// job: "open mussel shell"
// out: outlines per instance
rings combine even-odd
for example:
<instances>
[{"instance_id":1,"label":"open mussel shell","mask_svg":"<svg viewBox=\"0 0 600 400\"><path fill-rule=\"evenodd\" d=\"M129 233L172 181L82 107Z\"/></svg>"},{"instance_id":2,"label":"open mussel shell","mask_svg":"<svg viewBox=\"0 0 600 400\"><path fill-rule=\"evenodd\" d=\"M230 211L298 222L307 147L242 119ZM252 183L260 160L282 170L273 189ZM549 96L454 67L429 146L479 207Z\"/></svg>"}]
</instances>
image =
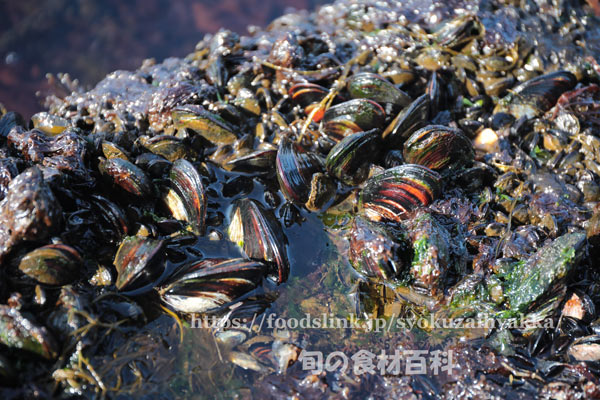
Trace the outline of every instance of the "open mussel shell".
<instances>
[{"instance_id":1,"label":"open mussel shell","mask_svg":"<svg viewBox=\"0 0 600 400\"><path fill-rule=\"evenodd\" d=\"M406 256L410 257L411 253L410 245L403 241L401 235L394 234L383 226L369 221L359 216L355 218L349 235L350 249L349 255L352 266L360 273L370 279L386 281L399 277L410 261Z\"/></svg>"},{"instance_id":2,"label":"open mussel shell","mask_svg":"<svg viewBox=\"0 0 600 400\"><path fill-rule=\"evenodd\" d=\"M54 338L46 328L38 325L33 321L22 315L20 311L13 307L5 305L0 305L0 343L15 351L22 351L45 359L52 360L57 357L59 348Z\"/></svg>"},{"instance_id":3,"label":"open mussel shell","mask_svg":"<svg viewBox=\"0 0 600 400\"><path fill-rule=\"evenodd\" d=\"M380 135L379 130L374 129L366 132L360 132L346 137L332 148L327 157L325 164L327 171L332 175L349 185L354 185L363 181L367 176L369 163L377 159L380 147Z\"/></svg>"},{"instance_id":4,"label":"open mussel shell","mask_svg":"<svg viewBox=\"0 0 600 400\"><path fill-rule=\"evenodd\" d=\"M509 113L518 119L524 116L528 118L532 118L548 110L554 106L561 94L574 88L578 80L573 74L567 71L558 71L548 74L542 75L524 82L513 89L512 92L499 101L493 113L504 112Z\"/></svg>"},{"instance_id":5,"label":"open mussel shell","mask_svg":"<svg viewBox=\"0 0 600 400\"><path fill-rule=\"evenodd\" d=\"M231 213L231 221L228 230L229 238L241 247L249 258L265 261L273 267L268 276L278 283L286 282L290 268L287 253L287 241L281 226L272 213L255 200L244 198L236 201L233 205Z\"/></svg>"},{"instance_id":6,"label":"open mussel shell","mask_svg":"<svg viewBox=\"0 0 600 400\"><path fill-rule=\"evenodd\" d=\"M350 134L375 128L381 127L385 120L386 114L382 106L374 101L366 99L354 99L339 104L329 108L325 113L323 117L323 130L328 136L337 141Z\"/></svg>"},{"instance_id":7,"label":"open mussel shell","mask_svg":"<svg viewBox=\"0 0 600 400\"><path fill-rule=\"evenodd\" d=\"M154 195L154 188L153 184L144 171L129 161L119 158L106 159L101 159L99 163L99 169L102 174L113 182L117 186L129 193L137 197L146 198L152 198Z\"/></svg>"},{"instance_id":8,"label":"open mussel shell","mask_svg":"<svg viewBox=\"0 0 600 400\"><path fill-rule=\"evenodd\" d=\"M355 99L362 98L370 99L379 103L388 103L403 107L411 103L411 98L405 93L380 75L365 72L353 75L347 80L347 89L351 97Z\"/></svg>"},{"instance_id":9,"label":"open mussel shell","mask_svg":"<svg viewBox=\"0 0 600 400\"><path fill-rule=\"evenodd\" d=\"M180 270L167 280L165 285L159 289L162 300L175 310L188 313L202 313L214 311L254 289L261 282L266 266L260 262L248 260L241 258L228 259L218 258L212 258L191 262L182 266Z\"/></svg>"},{"instance_id":10,"label":"open mussel shell","mask_svg":"<svg viewBox=\"0 0 600 400\"><path fill-rule=\"evenodd\" d=\"M307 202L309 198L312 176L316 173L323 171L323 164L320 158L316 154L307 151L288 137L283 137L277 151L276 162L277 175L281 190L285 197L290 201L303 204Z\"/></svg>"},{"instance_id":11,"label":"open mussel shell","mask_svg":"<svg viewBox=\"0 0 600 400\"><path fill-rule=\"evenodd\" d=\"M403 152L404 158L407 163L423 165L433 170L440 171L447 173L466 167L472 164L475 156L471 141L460 130L440 125L429 125L413 133L405 142Z\"/></svg>"},{"instance_id":12,"label":"open mussel shell","mask_svg":"<svg viewBox=\"0 0 600 400\"><path fill-rule=\"evenodd\" d=\"M234 127L218 115L205 110L202 106L192 105L178 107L172 112L172 117L176 128L187 128L196 132L209 141L216 144L232 144L237 138Z\"/></svg>"},{"instance_id":13,"label":"open mussel shell","mask_svg":"<svg viewBox=\"0 0 600 400\"><path fill-rule=\"evenodd\" d=\"M171 212L174 218L188 223L191 231L198 235L203 235L205 228L205 223L207 208L207 197L205 189L199 174L193 165L188 161L184 159L179 159L174 162L169 175L169 187L166 193L163 197L164 202Z\"/></svg>"},{"instance_id":14,"label":"open mussel shell","mask_svg":"<svg viewBox=\"0 0 600 400\"><path fill-rule=\"evenodd\" d=\"M388 169L378 175L371 177L367 182L360 196L363 211L366 217L373 221L387 220L392 221L401 221L406 213L418 207L428 205L439 196L441 189L441 176L436 172L423 166L414 164L407 164Z\"/></svg>"},{"instance_id":15,"label":"open mussel shell","mask_svg":"<svg viewBox=\"0 0 600 400\"><path fill-rule=\"evenodd\" d=\"M161 251L164 241L145 237L133 236L131 237L126 237L122 242L117 252L113 263L117 271L117 275L116 286L118 290L133 290L138 289L153 282L162 274L164 267L160 261L161 255Z\"/></svg>"},{"instance_id":16,"label":"open mussel shell","mask_svg":"<svg viewBox=\"0 0 600 400\"><path fill-rule=\"evenodd\" d=\"M78 252L71 247L63 244L54 244L41 247L25 255L21 260L18 267L20 271L39 282L44 284L53 285L64 285L73 282L78 278L83 262Z\"/></svg>"},{"instance_id":17,"label":"open mussel shell","mask_svg":"<svg viewBox=\"0 0 600 400\"><path fill-rule=\"evenodd\" d=\"M429 95L426 93L416 99L399 113L385 130L382 135L385 143L392 147L398 147L415 131L425 124L429 117L431 100Z\"/></svg>"}]
</instances>

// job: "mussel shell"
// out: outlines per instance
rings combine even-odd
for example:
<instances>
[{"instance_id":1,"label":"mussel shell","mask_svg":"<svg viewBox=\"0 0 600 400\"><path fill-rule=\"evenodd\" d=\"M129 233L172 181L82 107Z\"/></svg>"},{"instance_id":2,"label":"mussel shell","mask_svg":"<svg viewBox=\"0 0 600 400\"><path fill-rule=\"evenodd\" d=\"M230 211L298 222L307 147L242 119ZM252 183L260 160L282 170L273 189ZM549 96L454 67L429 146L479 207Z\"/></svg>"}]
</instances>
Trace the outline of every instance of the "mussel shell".
<instances>
[{"instance_id":1,"label":"mussel shell","mask_svg":"<svg viewBox=\"0 0 600 400\"><path fill-rule=\"evenodd\" d=\"M362 98L366 98L381 103L389 103L403 107L408 105L411 101L410 97L381 76L373 73L366 72L353 75L347 81L347 89L353 99Z\"/></svg>"},{"instance_id":2,"label":"mussel shell","mask_svg":"<svg viewBox=\"0 0 600 400\"><path fill-rule=\"evenodd\" d=\"M281 191L288 200L295 202L305 204L309 197L311 181L313 174L323 171L323 164L320 158L316 154L306 151L296 143L289 138L284 137L281 141L277 154L276 161L277 175Z\"/></svg>"},{"instance_id":3,"label":"mussel shell","mask_svg":"<svg viewBox=\"0 0 600 400\"><path fill-rule=\"evenodd\" d=\"M398 147L415 131L424 125L428 119L430 114L430 104L431 102L429 94L425 93L413 101L408 107L404 108L390 124L383 133L382 136L385 142L392 147Z\"/></svg>"},{"instance_id":4,"label":"mussel shell","mask_svg":"<svg viewBox=\"0 0 600 400\"><path fill-rule=\"evenodd\" d=\"M441 190L440 183L441 178L438 173L420 165L412 164L407 164L391 168L369 179L361 193L361 202L365 216L373 221L387 220L394 221L401 221L406 213L418 207L429 205L439 194Z\"/></svg>"},{"instance_id":5,"label":"mussel shell","mask_svg":"<svg viewBox=\"0 0 600 400\"><path fill-rule=\"evenodd\" d=\"M549 110L556 102L562 93L573 88L577 82L576 78L571 72L565 71L556 71L556 72L545 74L529 80L515 87L513 91L521 97L529 101L533 101L537 107L543 111Z\"/></svg>"},{"instance_id":6,"label":"mussel shell","mask_svg":"<svg viewBox=\"0 0 600 400\"><path fill-rule=\"evenodd\" d=\"M169 135L160 135L149 139L142 144L146 149L152 153L163 157L169 161L172 162L179 159L188 158L193 158L195 154L188 144L184 143L183 139Z\"/></svg>"},{"instance_id":7,"label":"mussel shell","mask_svg":"<svg viewBox=\"0 0 600 400\"><path fill-rule=\"evenodd\" d=\"M475 155L471 141L460 130L440 125L429 125L413 133L405 142L403 152L404 158L407 163L423 165L433 170L440 171L447 173L469 166L473 162Z\"/></svg>"},{"instance_id":8,"label":"mussel shell","mask_svg":"<svg viewBox=\"0 0 600 400\"><path fill-rule=\"evenodd\" d=\"M442 91L441 86L439 82L438 73L434 71L431 76L426 89L426 94L428 94L430 99L430 108L432 116L437 114L440 110L442 97Z\"/></svg>"},{"instance_id":9,"label":"mussel shell","mask_svg":"<svg viewBox=\"0 0 600 400\"><path fill-rule=\"evenodd\" d=\"M160 178L167 174L170 170L172 163L163 157L152 153L147 152L139 155L135 160L135 164L146 171L153 177Z\"/></svg>"},{"instance_id":10,"label":"mussel shell","mask_svg":"<svg viewBox=\"0 0 600 400\"><path fill-rule=\"evenodd\" d=\"M63 244L54 244L41 247L25 255L21 260L18 269L30 277L41 283L49 285L64 285L73 282L78 278L78 274L82 267L83 262L78 252L71 247Z\"/></svg>"},{"instance_id":11,"label":"mussel shell","mask_svg":"<svg viewBox=\"0 0 600 400\"><path fill-rule=\"evenodd\" d=\"M326 88L316 84L305 82L301 82L294 85L289 89L288 94L294 103L301 105L302 107L306 107L315 102L319 102L328 94L329 90Z\"/></svg>"},{"instance_id":12,"label":"mussel shell","mask_svg":"<svg viewBox=\"0 0 600 400\"><path fill-rule=\"evenodd\" d=\"M151 198L154 194L154 187L151 181L147 176L145 172L129 161L119 158L113 158L106 160L102 159L99 164L99 169L101 173L111 179L113 183L132 195L143 198Z\"/></svg>"},{"instance_id":13,"label":"mussel shell","mask_svg":"<svg viewBox=\"0 0 600 400\"><path fill-rule=\"evenodd\" d=\"M523 312L535 301L541 298L544 294L548 293L563 280L585 252L586 234L581 232L574 232L560 236L540 249L523 264L517 264L506 280L506 287L505 292L509 301L511 309Z\"/></svg>"},{"instance_id":14,"label":"mussel shell","mask_svg":"<svg viewBox=\"0 0 600 400\"><path fill-rule=\"evenodd\" d=\"M164 241L145 237L131 236L125 238L122 242L117 252L113 263L117 271L117 275L116 286L118 290L135 290L152 282L162 274L162 265L158 262L161 255L160 252L163 246Z\"/></svg>"},{"instance_id":15,"label":"mussel shell","mask_svg":"<svg viewBox=\"0 0 600 400\"><path fill-rule=\"evenodd\" d=\"M21 115L15 112L6 112L0 119L0 138L6 138L11 129L12 129L16 126L25 127L26 123Z\"/></svg>"},{"instance_id":16,"label":"mussel shell","mask_svg":"<svg viewBox=\"0 0 600 400\"><path fill-rule=\"evenodd\" d=\"M234 127L218 115L205 110L203 107L195 105L188 105L175 108L173 112L172 116L175 127L180 128L187 128L196 132L212 143L219 144L232 144L237 138Z\"/></svg>"},{"instance_id":17,"label":"mussel shell","mask_svg":"<svg viewBox=\"0 0 600 400\"><path fill-rule=\"evenodd\" d=\"M406 255L411 255L410 246L399 239L399 235L391 235L383 225L378 225L358 216L354 220L350 234L350 245L349 258L352 265L358 272L371 279L387 281L394 278L398 278L407 263Z\"/></svg>"},{"instance_id":18,"label":"mussel shell","mask_svg":"<svg viewBox=\"0 0 600 400\"><path fill-rule=\"evenodd\" d=\"M117 205L104 197L96 195L92 195L92 203L97 209L98 214L107 225L110 230L114 233L114 237L119 240L129 233L129 224L128 219L124 211Z\"/></svg>"},{"instance_id":19,"label":"mussel shell","mask_svg":"<svg viewBox=\"0 0 600 400\"><path fill-rule=\"evenodd\" d=\"M207 195L199 173L191 163L184 159L179 159L174 162L169 175L170 187L164 198L165 203L172 213L175 218L187 222L192 232L198 235L203 235L205 228L205 222L207 210Z\"/></svg>"},{"instance_id":20,"label":"mussel shell","mask_svg":"<svg viewBox=\"0 0 600 400\"><path fill-rule=\"evenodd\" d=\"M102 152L105 158L109 159L116 158L120 158L125 160L129 160L129 158L126 151L116 144L106 140L102 140L101 144Z\"/></svg>"},{"instance_id":21,"label":"mussel shell","mask_svg":"<svg viewBox=\"0 0 600 400\"><path fill-rule=\"evenodd\" d=\"M377 103L371 100L365 99L353 99L331 107L326 111L323 117L323 128L325 133L329 136L335 139L340 139L345 136L350 132L364 131L380 127L384 123L386 115L385 110Z\"/></svg>"},{"instance_id":22,"label":"mussel shell","mask_svg":"<svg viewBox=\"0 0 600 400\"><path fill-rule=\"evenodd\" d=\"M237 298L256 288L262 279L265 267L261 262L247 260L242 258L227 259L213 258L191 262L184 265L179 271L169 278L167 283L159 290L162 300L177 311L192 313L203 313L213 311L233 301Z\"/></svg>"},{"instance_id":23,"label":"mussel shell","mask_svg":"<svg viewBox=\"0 0 600 400\"><path fill-rule=\"evenodd\" d=\"M360 183L365 177L369 170L365 167L371 162L377 159L380 146L380 135L379 130L376 129L365 132L360 132L346 137L332 148L327 157L325 164L327 171L332 175L341 180L346 184L353 185Z\"/></svg>"},{"instance_id":24,"label":"mussel shell","mask_svg":"<svg viewBox=\"0 0 600 400\"><path fill-rule=\"evenodd\" d=\"M287 255L287 241L281 226L272 213L255 200L243 198L235 201L233 205L228 232L230 239L241 247L249 258L264 261L273 266L269 273L271 278L279 284L286 281L289 274L290 267Z\"/></svg>"},{"instance_id":25,"label":"mussel shell","mask_svg":"<svg viewBox=\"0 0 600 400\"><path fill-rule=\"evenodd\" d=\"M68 120L57 115L51 114L47 112L40 112L35 114L31 117L31 121L34 128L38 129L43 132L49 136L53 136L57 135L61 133L71 126Z\"/></svg>"},{"instance_id":26,"label":"mussel shell","mask_svg":"<svg viewBox=\"0 0 600 400\"><path fill-rule=\"evenodd\" d=\"M22 351L42 357L49 360L55 359L58 354L59 348L55 340L48 330L44 327L39 326L29 319L22 315L20 311L13 307L5 305L0 305L0 343L11 349Z\"/></svg>"},{"instance_id":27,"label":"mussel shell","mask_svg":"<svg viewBox=\"0 0 600 400\"><path fill-rule=\"evenodd\" d=\"M476 38L482 37L485 32L484 26L476 15L464 15L445 22L436 32L432 34L434 41L441 46L456 49Z\"/></svg>"},{"instance_id":28,"label":"mussel shell","mask_svg":"<svg viewBox=\"0 0 600 400\"><path fill-rule=\"evenodd\" d=\"M576 77L571 73L567 71L556 71L556 72L545 74L529 80L515 87L512 92L499 101L493 113L506 112L513 115L517 119L524 116L532 118L550 109L557 101L561 94L571 89L576 85L577 81Z\"/></svg>"},{"instance_id":29,"label":"mussel shell","mask_svg":"<svg viewBox=\"0 0 600 400\"><path fill-rule=\"evenodd\" d=\"M264 150L257 150L245 155L237 157L228 161L225 166L233 171L237 171L250 173L259 171L264 172L272 171L278 151L274 149L266 149Z\"/></svg>"}]
</instances>

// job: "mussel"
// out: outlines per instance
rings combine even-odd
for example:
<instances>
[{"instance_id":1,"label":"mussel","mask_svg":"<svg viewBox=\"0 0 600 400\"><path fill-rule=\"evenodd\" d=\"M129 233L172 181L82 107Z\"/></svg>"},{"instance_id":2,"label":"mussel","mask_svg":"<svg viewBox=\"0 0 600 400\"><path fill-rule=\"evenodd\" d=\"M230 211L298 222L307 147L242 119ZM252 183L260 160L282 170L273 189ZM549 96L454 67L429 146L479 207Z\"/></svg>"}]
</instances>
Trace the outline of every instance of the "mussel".
<instances>
[{"instance_id":1,"label":"mussel","mask_svg":"<svg viewBox=\"0 0 600 400\"><path fill-rule=\"evenodd\" d=\"M425 289L430 293L435 294L440 292L440 284L444 275L448 273L450 268L451 256L450 250L452 237L448 231L440 224L432 214L424 211L418 211L411 219L404 221L403 225L411 242L413 251L413 257L410 264L410 275L413 281L413 285ZM459 263L458 257L453 257L452 261Z\"/></svg>"},{"instance_id":2,"label":"mussel","mask_svg":"<svg viewBox=\"0 0 600 400\"><path fill-rule=\"evenodd\" d=\"M287 242L281 226L272 213L255 200L244 198L236 201L233 206L228 231L230 239L241 247L249 258L263 261L272 266L268 275L278 283L286 282L290 268L287 253Z\"/></svg>"},{"instance_id":3,"label":"mussel","mask_svg":"<svg viewBox=\"0 0 600 400\"><path fill-rule=\"evenodd\" d=\"M44 241L60 227L62 219L62 208L49 186L44 180L42 173L38 167L31 167L20 174L10 182L6 196L0 203L0 263L13 247L23 241Z\"/></svg>"},{"instance_id":4,"label":"mussel","mask_svg":"<svg viewBox=\"0 0 600 400\"><path fill-rule=\"evenodd\" d=\"M366 99L353 99L331 107L326 111L323 117L323 130L325 134L334 140L338 141L349 134L381 127L385 119L386 113L382 106L374 101Z\"/></svg>"},{"instance_id":5,"label":"mussel","mask_svg":"<svg viewBox=\"0 0 600 400\"><path fill-rule=\"evenodd\" d=\"M540 298L554 286L562 281L584 253L586 237L585 233L579 232L573 232L559 237L539 250L523 263L516 264L505 278L505 291L512 310L524 312L532 302Z\"/></svg>"},{"instance_id":6,"label":"mussel","mask_svg":"<svg viewBox=\"0 0 600 400\"><path fill-rule=\"evenodd\" d=\"M329 91L328 89L316 84L305 82L301 82L294 85L289 89L288 93L293 102L298 104L303 107L306 114L308 115L313 111L314 107L318 106L320 101L327 95ZM324 112L320 109L313 117L313 121L318 122L322 119Z\"/></svg>"},{"instance_id":7,"label":"mussel","mask_svg":"<svg viewBox=\"0 0 600 400\"><path fill-rule=\"evenodd\" d=\"M228 160L224 167L236 171L251 173L254 172L272 172L274 166L277 153L277 150L273 149L260 149L243 155L237 156L232 159Z\"/></svg>"},{"instance_id":8,"label":"mussel","mask_svg":"<svg viewBox=\"0 0 600 400\"><path fill-rule=\"evenodd\" d=\"M160 135L150 138L145 138L142 140L142 144L146 149L152 153L163 157L172 162L179 159L193 159L196 155L189 145L185 143L181 138L169 135Z\"/></svg>"},{"instance_id":9,"label":"mussel","mask_svg":"<svg viewBox=\"0 0 600 400\"><path fill-rule=\"evenodd\" d=\"M430 113L430 104L431 102L429 94L425 93L416 99L408 106L401 111L388 126L383 133L382 137L387 145L396 148L400 146L412 133L424 125L429 117Z\"/></svg>"},{"instance_id":10,"label":"mussel","mask_svg":"<svg viewBox=\"0 0 600 400\"><path fill-rule=\"evenodd\" d=\"M576 85L577 81L576 77L570 72L566 71L558 71L539 76L523 83L514 88L512 92L500 100L493 113L504 112L511 114L517 119L523 117L532 118L550 109L564 92L570 90Z\"/></svg>"},{"instance_id":11,"label":"mussel","mask_svg":"<svg viewBox=\"0 0 600 400\"><path fill-rule=\"evenodd\" d=\"M205 223L207 208L207 194L199 174L190 162L184 159L178 159L173 164L169 176L169 187L163 197L164 202L171 212L174 218L187 222L191 231L198 235L203 235L205 228Z\"/></svg>"},{"instance_id":12,"label":"mussel","mask_svg":"<svg viewBox=\"0 0 600 400\"><path fill-rule=\"evenodd\" d=\"M406 164L385 170L384 172L369 179L360 195L363 211L366 217L373 221L387 220L400 222L406 213L420 206L428 206L441 192L440 182L441 178L438 173L420 165L412 164Z\"/></svg>"},{"instance_id":13,"label":"mussel","mask_svg":"<svg viewBox=\"0 0 600 400\"><path fill-rule=\"evenodd\" d=\"M476 15L468 14L469 15L460 16L448 21L432 34L433 40L440 46L456 49L466 44L472 40L483 36L485 32L485 28L484 26Z\"/></svg>"},{"instance_id":14,"label":"mussel","mask_svg":"<svg viewBox=\"0 0 600 400\"><path fill-rule=\"evenodd\" d=\"M114 158L110 159L101 159L98 167L101 173L114 184L128 193L137 197L148 199L154 197L154 188L153 184L144 171L129 161L119 158Z\"/></svg>"},{"instance_id":15,"label":"mussel","mask_svg":"<svg viewBox=\"0 0 600 400\"><path fill-rule=\"evenodd\" d=\"M182 266L159 290L162 300L177 311L189 313L204 313L214 311L227 304L255 288L261 281L265 268L261 262L248 260L241 258L228 259L216 258L210 258L190 262Z\"/></svg>"},{"instance_id":16,"label":"mussel","mask_svg":"<svg viewBox=\"0 0 600 400\"><path fill-rule=\"evenodd\" d=\"M369 131L356 133L346 137L338 143L330 150L325 163L326 168L329 173L349 185L354 185L363 181L367 177L369 163L377 160L381 142L379 130L375 129Z\"/></svg>"},{"instance_id":17,"label":"mussel","mask_svg":"<svg viewBox=\"0 0 600 400\"><path fill-rule=\"evenodd\" d=\"M352 265L358 272L364 275L368 278L376 280L388 281L400 277L409 264L411 251L410 246L406 241L402 232L393 232L391 227L371 222L359 216L354 219L350 235L350 245L349 258Z\"/></svg>"},{"instance_id":18,"label":"mussel","mask_svg":"<svg viewBox=\"0 0 600 400\"><path fill-rule=\"evenodd\" d=\"M67 129L70 125L69 121L59 116L45 112L40 112L31 116L31 120L33 124L33 127L40 130L46 134L52 136L57 135L61 133Z\"/></svg>"},{"instance_id":19,"label":"mussel","mask_svg":"<svg viewBox=\"0 0 600 400\"><path fill-rule=\"evenodd\" d=\"M407 163L422 165L436 171L444 171L444 173L450 173L468 166L473 162L475 155L471 141L460 130L440 125L429 125L413 133L405 142L403 152L404 158Z\"/></svg>"},{"instance_id":20,"label":"mussel","mask_svg":"<svg viewBox=\"0 0 600 400\"><path fill-rule=\"evenodd\" d=\"M360 73L354 75L347 80L347 89L352 98L364 98L372 100L379 103L388 103L403 107L409 105L411 100L408 95L381 76L373 73Z\"/></svg>"},{"instance_id":21,"label":"mussel","mask_svg":"<svg viewBox=\"0 0 600 400\"><path fill-rule=\"evenodd\" d=\"M321 174L324 169L322 160L314 153L305 150L298 144L287 137L283 137L278 150L276 160L277 176L281 190L285 197L290 201L308 206L320 204L326 204L328 200L332 198L335 191L335 187L327 183L327 179ZM317 179L312 178L317 174Z\"/></svg>"},{"instance_id":22,"label":"mussel","mask_svg":"<svg viewBox=\"0 0 600 400\"><path fill-rule=\"evenodd\" d=\"M232 144L237 138L234 127L218 115L205 110L202 106L192 105L177 107L173 112L172 117L176 128L187 128L196 132L207 140L216 144Z\"/></svg>"},{"instance_id":23,"label":"mussel","mask_svg":"<svg viewBox=\"0 0 600 400\"><path fill-rule=\"evenodd\" d=\"M146 237L135 236L131 236L124 239L118 249L113 263L117 271L116 286L118 290L134 290L139 289L159 278L163 271L164 267L160 260L162 255L161 250L165 240L154 239Z\"/></svg>"},{"instance_id":24,"label":"mussel","mask_svg":"<svg viewBox=\"0 0 600 400\"><path fill-rule=\"evenodd\" d=\"M25 317L20 311L13 307L5 305L0 305L0 343L14 350L21 350L26 352L48 360L52 360L56 358L58 354L59 348L55 339L46 328L38 325L33 321Z\"/></svg>"},{"instance_id":25,"label":"mussel","mask_svg":"<svg viewBox=\"0 0 600 400\"><path fill-rule=\"evenodd\" d=\"M77 251L72 247L62 244L54 244L41 247L25 255L21 260L19 264L19 270L40 283L51 285L62 285L70 283L76 280L83 265L83 260Z\"/></svg>"}]
</instances>

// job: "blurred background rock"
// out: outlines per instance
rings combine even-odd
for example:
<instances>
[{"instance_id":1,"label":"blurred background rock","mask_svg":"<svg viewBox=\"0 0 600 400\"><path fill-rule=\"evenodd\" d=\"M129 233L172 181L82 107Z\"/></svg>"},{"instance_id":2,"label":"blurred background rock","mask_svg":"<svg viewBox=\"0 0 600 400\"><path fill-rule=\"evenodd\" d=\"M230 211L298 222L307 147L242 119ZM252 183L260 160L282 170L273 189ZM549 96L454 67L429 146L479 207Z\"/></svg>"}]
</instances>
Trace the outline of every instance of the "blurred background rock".
<instances>
[{"instance_id":1,"label":"blurred background rock","mask_svg":"<svg viewBox=\"0 0 600 400\"><path fill-rule=\"evenodd\" d=\"M137 69L145 58L154 58L158 61L170 56L186 56L205 33L213 33L223 27L245 35L247 25L264 26L290 8L312 10L329 0L45 0L0 0L0 101L7 109L20 112L26 118L41 109L40 100L34 93L46 90L46 73L67 72L85 87L92 86L110 72L117 69Z\"/></svg>"}]
</instances>

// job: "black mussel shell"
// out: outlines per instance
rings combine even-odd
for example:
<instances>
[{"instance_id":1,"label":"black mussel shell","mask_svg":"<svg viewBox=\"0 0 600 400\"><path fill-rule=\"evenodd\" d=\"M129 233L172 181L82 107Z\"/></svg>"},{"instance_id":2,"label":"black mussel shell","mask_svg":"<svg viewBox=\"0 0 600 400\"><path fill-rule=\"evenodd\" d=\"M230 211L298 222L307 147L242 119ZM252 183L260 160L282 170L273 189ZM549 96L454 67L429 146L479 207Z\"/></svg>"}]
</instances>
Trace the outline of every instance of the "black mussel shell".
<instances>
[{"instance_id":1,"label":"black mussel shell","mask_svg":"<svg viewBox=\"0 0 600 400\"><path fill-rule=\"evenodd\" d=\"M374 129L369 131L356 133L346 137L334 146L328 154L325 164L327 171L333 176L341 180L346 184L353 185L360 183L366 178L369 163L377 160L381 142L379 130Z\"/></svg>"},{"instance_id":2,"label":"black mussel shell","mask_svg":"<svg viewBox=\"0 0 600 400\"><path fill-rule=\"evenodd\" d=\"M323 130L326 135L337 141L341 139L349 134L361 131L366 131L375 128L381 128L386 116L385 110L377 103L371 100L365 99L353 99L331 107L326 111L323 117Z\"/></svg>"},{"instance_id":3,"label":"black mussel shell","mask_svg":"<svg viewBox=\"0 0 600 400\"><path fill-rule=\"evenodd\" d=\"M41 283L49 285L64 285L75 281L78 277L83 265L83 260L77 251L72 247L62 244L53 244L44 246L30 252L23 257L19 264L19 270Z\"/></svg>"},{"instance_id":4,"label":"black mussel shell","mask_svg":"<svg viewBox=\"0 0 600 400\"><path fill-rule=\"evenodd\" d=\"M169 187L163 198L165 203L171 212L174 218L187 222L191 231L198 235L203 235L205 228L205 224L207 209L207 195L201 178L195 167L188 161L184 159L178 159L173 164L169 176Z\"/></svg>"},{"instance_id":5,"label":"black mussel shell","mask_svg":"<svg viewBox=\"0 0 600 400\"><path fill-rule=\"evenodd\" d=\"M232 144L237 138L234 127L218 115L205 110L202 106L194 105L179 106L173 111L172 116L175 127L180 128L187 128L196 132L207 140L216 144Z\"/></svg>"},{"instance_id":6,"label":"black mussel shell","mask_svg":"<svg viewBox=\"0 0 600 400\"><path fill-rule=\"evenodd\" d=\"M305 150L289 138L286 137L281 140L276 159L277 175L281 190L285 197L290 201L303 204L307 202L309 197L312 177L315 173L323 171L323 164L320 158L315 154Z\"/></svg>"},{"instance_id":7,"label":"black mussel shell","mask_svg":"<svg viewBox=\"0 0 600 400\"><path fill-rule=\"evenodd\" d=\"M405 142L403 152L404 158L407 163L423 165L433 170L448 173L467 167L472 163L475 157L474 151L471 142L460 130L440 125L429 125L413 133Z\"/></svg>"},{"instance_id":8,"label":"black mussel shell","mask_svg":"<svg viewBox=\"0 0 600 400\"><path fill-rule=\"evenodd\" d=\"M423 94L412 102L411 104L402 110L390 124L383 133L382 136L385 142L388 146L397 148L415 131L424 125L428 119L430 114L430 105L431 101L428 94Z\"/></svg>"},{"instance_id":9,"label":"black mussel shell","mask_svg":"<svg viewBox=\"0 0 600 400\"><path fill-rule=\"evenodd\" d=\"M228 259L218 258L211 258L190 262L184 265L158 290L163 301L177 311L189 313L202 313L214 311L228 304L257 287L261 281L265 270L265 265L260 262L248 260L241 258Z\"/></svg>"},{"instance_id":10,"label":"black mussel shell","mask_svg":"<svg viewBox=\"0 0 600 400\"><path fill-rule=\"evenodd\" d=\"M137 197L148 199L154 197L154 188L153 184L144 171L129 161L119 158L106 159L101 159L99 166L100 172L109 179L117 186L129 193Z\"/></svg>"},{"instance_id":11,"label":"black mussel shell","mask_svg":"<svg viewBox=\"0 0 600 400\"><path fill-rule=\"evenodd\" d=\"M15 351L21 351L41 357L45 359L52 360L57 357L59 350L58 344L48 330L44 327L38 325L31 320L27 318L18 310L12 306L0 305L0 343Z\"/></svg>"},{"instance_id":12,"label":"black mussel shell","mask_svg":"<svg viewBox=\"0 0 600 400\"><path fill-rule=\"evenodd\" d=\"M244 198L236 201L233 206L228 231L230 239L241 247L249 258L264 261L272 266L269 276L278 283L286 282L290 268L287 253L287 240L279 223L272 213L255 200Z\"/></svg>"},{"instance_id":13,"label":"black mussel shell","mask_svg":"<svg viewBox=\"0 0 600 400\"><path fill-rule=\"evenodd\" d=\"M410 245L404 241L400 235L391 233L386 227L369 221L359 216L355 218L350 233L350 248L349 255L352 266L360 273L371 279L387 281L399 277L409 263L411 252Z\"/></svg>"},{"instance_id":14,"label":"black mussel shell","mask_svg":"<svg viewBox=\"0 0 600 400\"><path fill-rule=\"evenodd\" d=\"M441 190L440 183L441 178L438 173L420 165L412 164L407 164L391 168L378 175L370 177L361 193L361 203L365 216L373 221L387 220L392 221L401 221L406 213L418 207L428 205L439 196Z\"/></svg>"},{"instance_id":15,"label":"black mussel shell","mask_svg":"<svg viewBox=\"0 0 600 400\"><path fill-rule=\"evenodd\" d=\"M138 289L151 283L159 277L163 273L164 265L160 261L164 241L147 237L133 236L124 238L117 252L113 263L117 271L116 288L121 291Z\"/></svg>"},{"instance_id":16,"label":"black mussel shell","mask_svg":"<svg viewBox=\"0 0 600 400\"><path fill-rule=\"evenodd\" d=\"M379 75L365 72L356 74L349 78L347 82L347 89L352 98L364 98L372 100L379 103L389 103L403 107L408 105L411 101L410 97L401 90L396 87L386 79Z\"/></svg>"}]
</instances>

